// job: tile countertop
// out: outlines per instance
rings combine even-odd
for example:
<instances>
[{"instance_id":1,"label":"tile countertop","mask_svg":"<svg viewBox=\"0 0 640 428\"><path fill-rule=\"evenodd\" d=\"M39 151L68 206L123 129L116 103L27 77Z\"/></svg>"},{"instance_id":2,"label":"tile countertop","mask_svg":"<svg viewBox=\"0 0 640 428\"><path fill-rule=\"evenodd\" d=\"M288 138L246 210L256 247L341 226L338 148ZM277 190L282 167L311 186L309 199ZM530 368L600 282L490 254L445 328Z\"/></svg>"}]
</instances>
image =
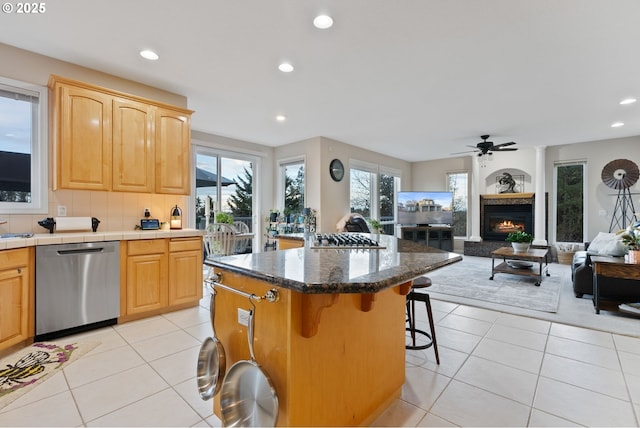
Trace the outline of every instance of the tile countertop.
<instances>
[{"instance_id":1,"label":"tile countertop","mask_svg":"<svg viewBox=\"0 0 640 428\"><path fill-rule=\"evenodd\" d=\"M378 241L386 249L356 250L326 249L313 249L309 247L309 240L305 241L305 247L285 250L211 258L205 260L205 264L255 278L285 288L304 293L374 293L395 285L403 283L436 269L463 260L461 255L447 252L410 241L396 238L388 235L362 234Z\"/></svg>"},{"instance_id":2,"label":"tile countertop","mask_svg":"<svg viewBox=\"0 0 640 428\"><path fill-rule=\"evenodd\" d=\"M107 241L134 240L164 238L174 238L200 236L204 234L204 230L188 229L183 229L179 230L143 230L100 232L67 232L34 234L32 238L6 238L0 239L0 250L20 248L32 246L58 244Z\"/></svg>"}]
</instances>

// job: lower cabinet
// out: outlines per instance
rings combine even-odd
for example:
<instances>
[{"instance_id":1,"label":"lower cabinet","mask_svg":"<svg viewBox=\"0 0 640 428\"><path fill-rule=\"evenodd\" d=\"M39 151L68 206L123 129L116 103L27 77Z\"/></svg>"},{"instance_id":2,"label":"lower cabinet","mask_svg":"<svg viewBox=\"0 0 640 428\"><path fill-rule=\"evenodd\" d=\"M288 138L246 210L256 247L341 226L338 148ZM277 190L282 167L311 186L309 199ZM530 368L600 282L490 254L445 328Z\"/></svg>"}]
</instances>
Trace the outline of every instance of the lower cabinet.
<instances>
[{"instance_id":1,"label":"lower cabinet","mask_svg":"<svg viewBox=\"0 0 640 428\"><path fill-rule=\"evenodd\" d=\"M197 305L202 296L202 238L182 238L123 241L121 249L121 312L119 323Z\"/></svg>"},{"instance_id":2,"label":"lower cabinet","mask_svg":"<svg viewBox=\"0 0 640 428\"><path fill-rule=\"evenodd\" d=\"M299 248L304 247L304 240L292 239L290 239L279 237L277 241L277 248L280 250L290 249L293 248Z\"/></svg>"},{"instance_id":3,"label":"lower cabinet","mask_svg":"<svg viewBox=\"0 0 640 428\"><path fill-rule=\"evenodd\" d=\"M181 305L199 301L202 297L203 289L203 260L202 239L182 239L178 238L169 240L169 291L168 302L169 306Z\"/></svg>"},{"instance_id":4,"label":"lower cabinet","mask_svg":"<svg viewBox=\"0 0 640 428\"><path fill-rule=\"evenodd\" d=\"M34 334L34 289L33 285L34 277L32 272L33 262L33 247L0 251L0 350L5 349L33 338Z\"/></svg>"}]
</instances>

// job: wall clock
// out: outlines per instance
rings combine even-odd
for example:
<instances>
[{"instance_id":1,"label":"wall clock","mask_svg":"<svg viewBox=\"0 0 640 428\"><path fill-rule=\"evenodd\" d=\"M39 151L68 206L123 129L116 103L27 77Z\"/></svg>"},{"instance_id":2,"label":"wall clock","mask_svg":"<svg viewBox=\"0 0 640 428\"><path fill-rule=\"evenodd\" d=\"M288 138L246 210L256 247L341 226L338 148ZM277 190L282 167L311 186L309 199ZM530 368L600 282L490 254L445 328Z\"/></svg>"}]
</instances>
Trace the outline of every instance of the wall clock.
<instances>
[{"instance_id":1,"label":"wall clock","mask_svg":"<svg viewBox=\"0 0 640 428\"><path fill-rule=\"evenodd\" d=\"M333 180L337 182L341 181L343 179L344 175L344 167L342 163L339 159L333 159L330 164L330 175Z\"/></svg>"}]
</instances>

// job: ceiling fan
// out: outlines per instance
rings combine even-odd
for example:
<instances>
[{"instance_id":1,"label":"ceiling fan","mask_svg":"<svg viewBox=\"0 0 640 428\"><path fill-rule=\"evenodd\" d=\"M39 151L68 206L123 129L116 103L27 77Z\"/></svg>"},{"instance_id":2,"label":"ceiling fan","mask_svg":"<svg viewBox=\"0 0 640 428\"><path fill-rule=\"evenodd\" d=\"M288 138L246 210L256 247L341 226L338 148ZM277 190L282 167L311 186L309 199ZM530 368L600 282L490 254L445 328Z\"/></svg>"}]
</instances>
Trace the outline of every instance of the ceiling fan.
<instances>
[{"instance_id":1,"label":"ceiling fan","mask_svg":"<svg viewBox=\"0 0 640 428\"><path fill-rule=\"evenodd\" d=\"M517 143L511 142L496 144L490 141L487 141L490 135L482 135L481 138L483 141L478 143L474 146L469 145L468 147L474 148L474 150L467 151L455 153L451 154L457 154L473 152L478 152L478 156L491 155L495 152L508 151L516 151L518 148L508 147Z\"/></svg>"}]
</instances>

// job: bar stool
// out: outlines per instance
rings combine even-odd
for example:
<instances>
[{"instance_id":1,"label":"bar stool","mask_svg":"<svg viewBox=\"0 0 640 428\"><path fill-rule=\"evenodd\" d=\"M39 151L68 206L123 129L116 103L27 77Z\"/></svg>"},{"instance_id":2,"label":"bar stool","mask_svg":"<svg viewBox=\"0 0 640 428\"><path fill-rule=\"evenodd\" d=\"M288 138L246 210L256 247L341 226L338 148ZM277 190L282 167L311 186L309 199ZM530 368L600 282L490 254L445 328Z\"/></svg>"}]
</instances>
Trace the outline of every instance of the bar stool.
<instances>
[{"instance_id":1,"label":"bar stool","mask_svg":"<svg viewBox=\"0 0 640 428\"><path fill-rule=\"evenodd\" d=\"M415 279L412 285L412 289L406 297L407 319L409 326L405 330L411 333L412 345L406 345L406 349L415 350L425 349L433 346L437 364L440 364L434 324L430 302L429 293L416 292L415 290L430 287L432 284L430 278L424 276ZM415 311L415 302L417 301L425 303L430 329L430 334L424 331L416 328ZM428 340L427 344L419 345L416 344L416 333L425 336Z\"/></svg>"}]
</instances>

